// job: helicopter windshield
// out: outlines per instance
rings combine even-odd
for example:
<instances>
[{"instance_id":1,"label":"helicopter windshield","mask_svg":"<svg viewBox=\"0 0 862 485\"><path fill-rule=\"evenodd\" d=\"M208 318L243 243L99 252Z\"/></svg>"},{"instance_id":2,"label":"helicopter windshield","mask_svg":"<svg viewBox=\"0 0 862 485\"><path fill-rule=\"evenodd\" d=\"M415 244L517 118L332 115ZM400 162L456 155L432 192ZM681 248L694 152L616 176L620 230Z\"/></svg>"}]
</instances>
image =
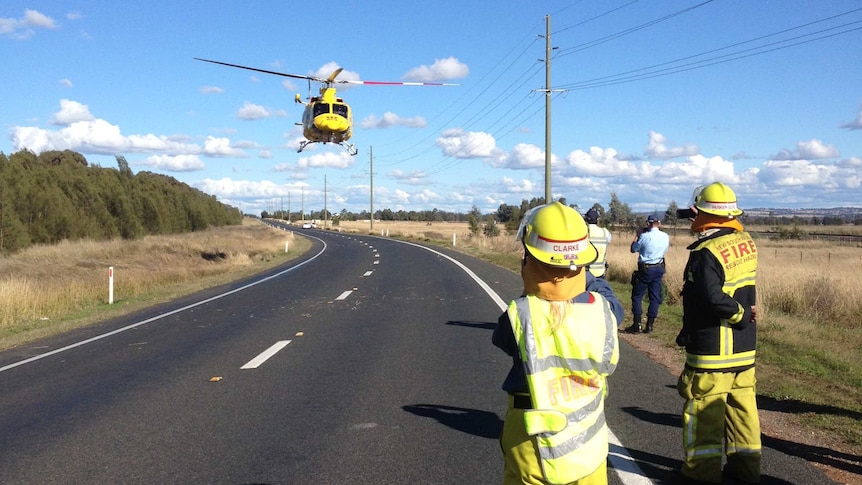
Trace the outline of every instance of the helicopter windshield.
<instances>
[{"instance_id":1,"label":"helicopter windshield","mask_svg":"<svg viewBox=\"0 0 862 485\"><path fill-rule=\"evenodd\" d=\"M313 107L313 116L315 117L319 115L324 114L330 113L330 104L326 103L316 103Z\"/></svg>"},{"instance_id":2,"label":"helicopter windshield","mask_svg":"<svg viewBox=\"0 0 862 485\"><path fill-rule=\"evenodd\" d=\"M347 105L343 104L332 104L333 112L334 113L345 118L347 118L348 114L348 110Z\"/></svg>"}]
</instances>

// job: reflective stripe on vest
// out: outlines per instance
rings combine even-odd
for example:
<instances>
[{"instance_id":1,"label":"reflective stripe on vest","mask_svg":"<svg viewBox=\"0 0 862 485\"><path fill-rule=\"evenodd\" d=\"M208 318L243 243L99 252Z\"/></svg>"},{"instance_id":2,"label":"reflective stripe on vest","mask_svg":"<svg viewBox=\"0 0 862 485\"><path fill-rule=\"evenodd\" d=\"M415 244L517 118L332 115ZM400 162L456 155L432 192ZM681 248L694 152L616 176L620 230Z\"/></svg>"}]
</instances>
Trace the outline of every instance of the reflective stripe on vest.
<instances>
[{"instance_id":1,"label":"reflective stripe on vest","mask_svg":"<svg viewBox=\"0 0 862 485\"><path fill-rule=\"evenodd\" d=\"M722 266L725 274L725 280L721 290L732 298L738 289L754 285L758 258L755 244L748 232L738 232L731 235L713 239L709 239L693 250L708 250ZM719 355L703 355L687 353L685 362L692 367L708 370L718 370L732 367L754 365L755 361L755 350L733 353L733 331L732 326L743 319L744 308L739 304L739 312L728 319L723 319L719 330Z\"/></svg>"},{"instance_id":2,"label":"reflective stripe on vest","mask_svg":"<svg viewBox=\"0 0 862 485\"><path fill-rule=\"evenodd\" d=\"M605 266L607 251L607 247L610 241L610 232L606 228L602 228L594 224L589 224L589 234L590 242L596 247L598 254L596 261L589 266L589 270L595 277L603 276L605 272Z\"/></svg>"},{"instance_id":3,"label":"reflective stripe on vest","mask_svg":"<svg viewBox=\"0 0 862 485\"><path fill-rule=\"evenodd\" d=\"M527 434L536 435L544 476L551 483L569 483L590 474L606 459L608 450L607 431L604 413L605 377L614 370L618 360L617 322L611 311L609 303L598 293L590 293L590 303L569 303L564 321L553 331L551 303L533 296L521 297L510 304L508 313L524 364L534 409L524 411Z\"/></svg>"}]
</instances>

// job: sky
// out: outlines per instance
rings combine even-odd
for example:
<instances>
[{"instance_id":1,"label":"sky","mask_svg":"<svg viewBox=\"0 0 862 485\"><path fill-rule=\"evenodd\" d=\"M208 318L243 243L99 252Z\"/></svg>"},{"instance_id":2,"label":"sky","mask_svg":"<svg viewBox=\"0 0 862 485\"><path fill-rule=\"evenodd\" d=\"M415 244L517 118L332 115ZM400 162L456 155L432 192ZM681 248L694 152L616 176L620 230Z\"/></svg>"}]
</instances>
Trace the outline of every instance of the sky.
<instances>
[{"instance_id":1,"label":"sky","mask_svg":"<svg viewBox=\"0 0 862 485\"><path fill-rule=\"evenodd\" d=\"M862 207L862 4L857 0L712 0L452 1L413 2L368 0L313 2L198 0L137 2L4 0L0 6L0 153L72 149L85 155L90 164L116 168L116 155L124 155L133 172L148 171L171 176L249 214L275 210L348 212L383 210L469 212L474 206L484 213L545 195L545 152L551 153L551 194L585 210L597 202L607 208L613 193L636 212L663 212L671 202L686 205L695 187L719 180L732 186L742 208L799 208ZM336 144L311 144L300 153L302 105L294 102L295 95L317 94L320 84L201 62L196 57L304 76L326 76L340 66L339 80L449 82L458 86L338 85L338 94L353 108L355 157Z\"/></svg>"}]
</instances>

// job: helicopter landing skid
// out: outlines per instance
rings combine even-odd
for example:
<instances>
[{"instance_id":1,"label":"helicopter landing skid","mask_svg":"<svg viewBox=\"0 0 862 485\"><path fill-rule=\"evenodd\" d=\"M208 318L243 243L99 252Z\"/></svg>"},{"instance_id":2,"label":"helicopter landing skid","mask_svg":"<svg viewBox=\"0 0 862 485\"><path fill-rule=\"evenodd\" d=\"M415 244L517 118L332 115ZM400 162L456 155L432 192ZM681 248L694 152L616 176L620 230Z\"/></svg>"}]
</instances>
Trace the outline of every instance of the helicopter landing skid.
<instances>
[{"instance_id":1,"label":"helicopter landing skid","mask_svg":"<svg viewBox=\"0 0 862 485\"><path fill-rule=\"evenodd\" d=\"M349 155L354 156L358 154L358 150L353 144L349 144L342 142L337 144L343 147L347 151ZM299 147L296 153L301 153L309 144L314 143L329 143L327 142L320 142L304 140L300 142Z\"/></svg>"},{"instance_id":2,"label":"helicopter landing skid","mask_svg":"<svg viewBox=\"0 0 862 485\"><path fill-rule=\"evenodd\" d=\"M346 149L349 155L354 156L358 154L358 149L352 144L340 143L340 145Z\"/></svg>"}]
</instances>

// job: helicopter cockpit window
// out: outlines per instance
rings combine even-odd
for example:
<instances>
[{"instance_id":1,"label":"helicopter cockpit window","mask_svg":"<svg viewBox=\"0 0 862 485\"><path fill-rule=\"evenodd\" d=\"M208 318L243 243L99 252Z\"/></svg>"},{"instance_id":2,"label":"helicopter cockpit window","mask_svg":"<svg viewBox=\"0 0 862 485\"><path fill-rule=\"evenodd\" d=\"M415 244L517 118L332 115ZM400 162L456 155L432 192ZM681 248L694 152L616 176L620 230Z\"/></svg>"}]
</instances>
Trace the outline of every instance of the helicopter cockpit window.
<instances>
[{"instance_id":1,"label":"helicopter cockpit window","mask_svg":"<svg viewBox=\"0 0 862 485\"><path fill-rule=\"evenodd\" d=\"M326 114L330 113L330 104L326 103L318 103L313 106L313 116L317 116L322 114Z\"/></svg>"},{"instance_id":2,"label":"helicopter cockpit window","mask_svg":"<svg viewBox=\"0 0 862 485\"><path fill-rule=\"evenodd\" d=\"M333 104L333 113L343 117L347 118L348 114L348 110L347 105L341 104Z\"/></svg>"}]
</instances>

